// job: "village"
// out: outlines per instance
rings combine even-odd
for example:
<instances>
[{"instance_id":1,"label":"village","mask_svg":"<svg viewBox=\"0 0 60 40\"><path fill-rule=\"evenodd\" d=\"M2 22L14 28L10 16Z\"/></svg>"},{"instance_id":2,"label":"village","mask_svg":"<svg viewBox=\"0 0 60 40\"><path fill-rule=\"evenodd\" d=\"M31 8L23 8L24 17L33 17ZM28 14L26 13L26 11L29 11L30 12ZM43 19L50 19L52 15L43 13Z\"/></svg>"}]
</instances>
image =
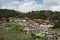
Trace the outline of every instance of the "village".
<instances>
[{"instance_id":1,"label":"village","mask_svg":"<svg viewBox=\"0 0 60 40\"><path fill-rule=\"evenodd\" d=\"M43 20L43 19L34 19L34 20L32 20L27 17L24 17L24 18L14 18L14 17L10 17L9 20L5 18L1 18L1 20L0 20L0 29L2 29L4 25L6 25L6 24L12 24L12 23L17 25L21 25L24 26L23 30L25 32L26 35L29 35L29 34L34 33L36 36L41 36L41 37L44 37L44 36L50 35L50 38L54 38L52 37L53 33L56 33L51 31L54 25L54 23L53 22L51 22L49 20ZM9 30L11 30L12 28L10 28L8 27L8 28L3 28L6 29L7 32L9 32ZM48 38L48 40L52 40L52 39L50 39ZM53 40L55 40L55 39L53 39ZM51 31L51 32L50 31ZM49 37L49 36L48 36ZM57 40L57 39L56 40Z\"/></svg>"},{"instance_id":2,"label":"village","mask_svg":"<svg viewBox=\"0 0 60 40\"><path fill-rule=\"evenodd\" d=\"M27 26L23 29L27 31L29 30L30 32L32 30L33 32L33 30L41 32L43 32L47 31L47 33L50 29L51 31L51 28L55 25L48 20L37 19L31 20L29 18L25 17L21 19L17 19L13 17L10 17L9 20L9 22L13 22L20 25ZM0 25L4 25L6 22L6 18L2 18L2 22L0 22Z\"/></svg>"},{"instance_id":3,"label":"village","mask_svg":"<svg viewBox=\"0 0 60 40\"><path fill-rule=\"evenodd\" d=\"M4 24L5 25L5 24L9 24L9 23L17 24L17 25L22 25L22 26L25 26L23 29L23 30L25 32L25 34L29 35L29 34L34 33L36 36L41 36L42 37L46 36L46 34L50 35L50 34L52 35L54 32L53 32L49 34L50 31L51 31L54 25L54 23L51 23L49 20L43 20L43 19L34 19L34 20L32 20L27 17L21 18L19 20L18 18L10 17L9 20L7 20L8 22L6 22L6 18L1 18L1 22L0 22L0 29L2 29ZM8 28L4 28L5 29L9 32L9 30L11 30L11 28L8 27ZM52 39L48 39L48 40L52 40ZM52 37L52 36L51 36ZM54 40L55 40L55 39Z\"/></svg>"}]
</instances>

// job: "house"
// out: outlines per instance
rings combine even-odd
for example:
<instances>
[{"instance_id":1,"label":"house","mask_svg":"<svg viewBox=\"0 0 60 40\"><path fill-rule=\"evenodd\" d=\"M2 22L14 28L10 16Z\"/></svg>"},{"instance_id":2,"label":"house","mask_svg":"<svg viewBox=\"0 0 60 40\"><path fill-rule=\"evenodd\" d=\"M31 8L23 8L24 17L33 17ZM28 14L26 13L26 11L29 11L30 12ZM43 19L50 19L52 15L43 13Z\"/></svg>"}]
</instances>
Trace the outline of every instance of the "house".
<instances>
[{"instance_id":1,"label":"house","mask_svg":"<svg viewBox=\"0 0 60 40\"><path fill-rule=\"evenodd\" d=\"M0 19L4 22L6 22L7 18L3 17Z\"/></svg>"},{"instance_id":2,"label":"house","mask_svg":"<svg viewBox=\"0 0 60 40\"><path fill-rule=\"evenodd\" d=\"M13 17L9 17L9 22L14 22L15 18Z\"/></svg>"},{"instance_id":3,"label":"house","mask_svg":"<svg viewBox=\"0 0 60 40\"><path fill-rule=\"evenodd\" d=\"M35 23L38 23L40 24L44 21L41 19L35 19Z\"/></svg>"},{"instance_id":4,"label":"house","mask_svg":"<svg viewBox=\"0 0 60 40\"><path fill-rule=\"evenodd\" d=\"M18 24L22 22L20 21L22 20L18 19L13 20Z\"/></svg>"},{"instance_id":5,"label":"house","mask_svg":"<svg viewBox=\"0 0 60 40\"><path fill-rule=\"evenodd\" d=\"M4 22L0 22L0 28L3 28L3 25L6 23Z\"/></svg>"}]
</instances>

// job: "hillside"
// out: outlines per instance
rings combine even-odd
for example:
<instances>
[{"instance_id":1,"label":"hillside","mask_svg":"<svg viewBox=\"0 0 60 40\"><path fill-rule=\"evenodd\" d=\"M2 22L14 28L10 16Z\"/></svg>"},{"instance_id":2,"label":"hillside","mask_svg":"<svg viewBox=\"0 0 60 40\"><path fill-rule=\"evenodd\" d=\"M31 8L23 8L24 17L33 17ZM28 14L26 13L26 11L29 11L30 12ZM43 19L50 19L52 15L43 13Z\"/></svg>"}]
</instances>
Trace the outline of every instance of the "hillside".
<instances>
[{"instance_id":1,"label":"hillside","mask_svg":"<svg viewBox=\"0 0 60 40\"><path fill-rule=\"evenodd\" d=\"M43 19L43 20L47 19L54 23L55 24L54 28L60 28L59 25L60 27L60 20L59 22L60 18L60 12L54 11L56 12L50 11L52 10L47 10L35 11L30 12L26 13L19 12L14 10L2 9L0 9L0 18L4 17L8 18L11 17L15 17L19 18L28 17L30 19Z\"/></svg>"},{"instance_id":2,"label":"hillside","mask_svg":"<svg viewBox=\"0 0 60 40\"><path fill-rule=\"evenodd\" d=\"M20 12L13 10L4 9L0 9L0 18L3 17L7 17L5 18L11 17L15 17L19 15L20 14L22 14Z\"/></svg>"},{"instance_id":3,"label":"hillside","mask_svg":"<svg viewBox=\"0 0 60 40\"><path fill-rule=\"evenodd\" d=\"M48 10L37 11L27 12L29 13L24 13L13 10L4 9L0 9L0 18L3 17L25 17L25 16L29 18L34 19L41 18L41 19L54 18L55 16L56 19L60 18L60 12L55 11L55 12Z\"/></svg>"}]
</instances>

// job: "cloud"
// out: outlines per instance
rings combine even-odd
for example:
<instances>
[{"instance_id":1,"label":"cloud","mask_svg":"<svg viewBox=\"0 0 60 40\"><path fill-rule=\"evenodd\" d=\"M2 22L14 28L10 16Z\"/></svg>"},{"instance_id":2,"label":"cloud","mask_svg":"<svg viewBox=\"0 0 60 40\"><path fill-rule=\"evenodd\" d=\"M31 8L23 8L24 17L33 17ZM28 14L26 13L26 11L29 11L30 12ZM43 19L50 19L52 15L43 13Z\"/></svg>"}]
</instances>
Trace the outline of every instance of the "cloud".
<instances>
[{"instance_id":1,"label":"cloud","mask_svg":"<svg viewBox=\"0 0 60 40\"><path fill-rule=\"evenodd\" d=\"M34 11L40 10L41 9L43 5L39 5L37 4L33 1L32 2L28 2L24 3L18 7L18 11L19 10L23 12Z\"/></svg>"},{"instance_id":2,"label":"cloud","mask_svg":"<svg viewBox=\"0 0 60 40\"><path fill-rule=\"evenodd\" d=\"M46 9L54 11L60 11L59 8L60 10L60 0L43 0L43 4L45 5Z\"/></svg>"},{"instance_id":3,"label":"cloud","mask_svg":"<svg viewBox=\"0 0 60 40\"><path fill-rule=\"evenodd\" d=\"M2 5L1 9L17 9L17 8L21 3L18 1L14 1L10 2L8 4L8 2L3 5Z\"/></svg>"},{"instance_id":4,"label":"cloud","mask_svg":"<svg viewBox=\"0 0 60 40\"><path fill-rule=\"evenodd\" d=\"M24 0L24 2L22 2L22 3L18 1L14 1L7 3L0 8L5 9L12 9L17 10L22 12L35 11L40 10L42 7L43 6L36 3L35 2L34 0Z\"/></svg>"},{"instance_id":5,"label":"cloud","mask_svg":"<svg viewBox=\"0 0 60 40\"><path fill-rule=\"evenodd\" d=\"M56 11L60 11L60 5L56 5L58 6L53 6L52 5L51 10Z\"/></svg>"},{"instance_id":6,"label":"cloud","mask_svg":"<svg viewBox=\"0 0 60 40\"><path fill-rule=\"evenodd\" d=\"M60 0L43 0L43 3L47 4L48 3L49 4L53 3L57 4L55 3L59 4L60 4Z\"/></svg>"},{"instance_id":7,"label":"cloud","mask_svg":"<svg viewBox=\"0 0 60 40\"><path fill-rule=\"evenodd\" d=\"M60 0L42 0L42 3L40 4L39 5L36 1L38 0L0 0L0 8L3 9L11 9L23 12L35 11L44 10L51 10L56 11L60 11L60 8L59 10L60 6ZM40 0L40 2L41 2L41 1Z\"/></svg>"}]
</instances>

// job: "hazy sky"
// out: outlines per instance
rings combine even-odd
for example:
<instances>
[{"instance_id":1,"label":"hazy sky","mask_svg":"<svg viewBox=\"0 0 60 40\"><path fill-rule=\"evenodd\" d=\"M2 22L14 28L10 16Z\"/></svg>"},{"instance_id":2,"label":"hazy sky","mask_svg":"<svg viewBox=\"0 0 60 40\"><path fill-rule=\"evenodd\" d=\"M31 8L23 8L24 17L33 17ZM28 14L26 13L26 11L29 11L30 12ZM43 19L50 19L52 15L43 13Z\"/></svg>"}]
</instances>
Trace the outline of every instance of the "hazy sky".
<instances>
[{"instance_id":1,"label":"hazy sky","mask_svg":"<svg viewBox=\"0 0 60 40\"><path fill-rule=\"evenodd\" d=\"M33 11L46 10L47 10L60 11L60 0L0 0L0 9L11 9L23 12Z\"/></svg>"}]
</instances>

